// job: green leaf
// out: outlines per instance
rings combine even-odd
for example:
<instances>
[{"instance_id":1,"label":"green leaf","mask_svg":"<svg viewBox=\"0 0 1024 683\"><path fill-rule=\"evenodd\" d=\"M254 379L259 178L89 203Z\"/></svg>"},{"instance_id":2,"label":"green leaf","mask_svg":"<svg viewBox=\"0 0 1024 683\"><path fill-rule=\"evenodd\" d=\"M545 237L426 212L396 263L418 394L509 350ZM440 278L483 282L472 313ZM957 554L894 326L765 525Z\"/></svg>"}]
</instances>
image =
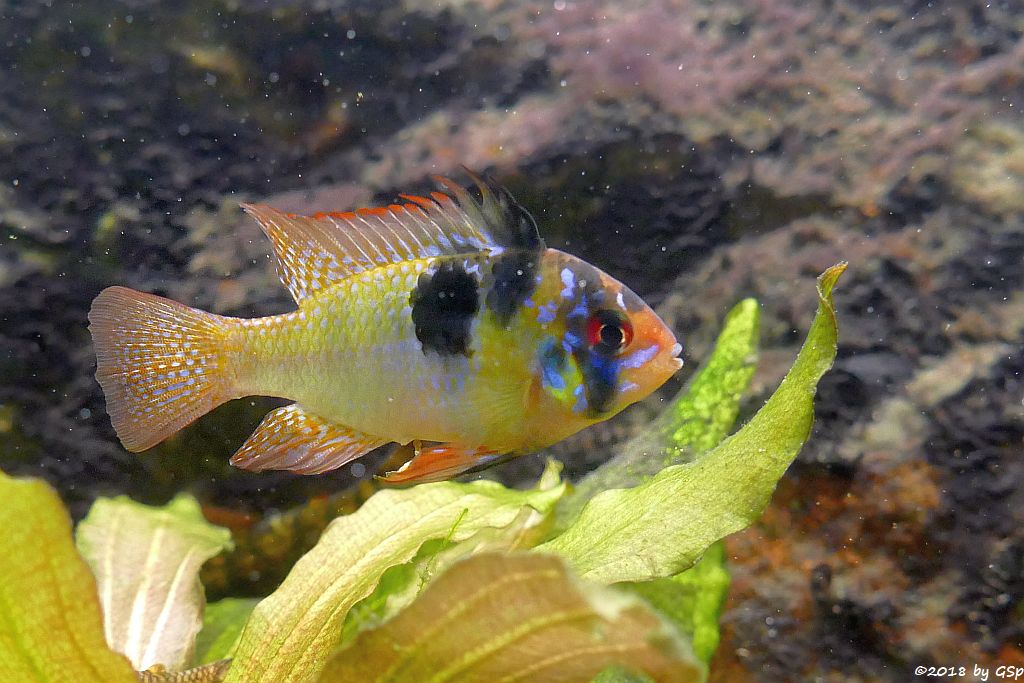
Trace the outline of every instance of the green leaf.
<instances>
[{"instance_id":1,"label":"green leaf","mask_svg":"<svg viewBox=\"0 0 1024 683\"><path fill-rule=\"evenodd\" d=\"M630 671L619 666L612 666L601 671L597 676L592 679L591 683L657 683L649 677L645 675Z\"/></svg>"},{"instance_id":2,"label":"green leaf","mask_svg":"<svg viewBox=\"0 0 1024 683\"><path fill-rule=\"evenodd\" d=\"M556 510L555 530L564 531L593 496L605 490L636 486L666 467L688 461L718 445L733 426L739 410L740 400L756 368L759 322L759 309L756 300L746 299L735 306L727 315L711 356L650 427L624 445L620 453L584 478L559 504Z\"/></svg>"},{"instance_id":3,"label":"green leaf","mask_svg":"<svg viewBox=\"0 0 1024 683\"><path fill-rule=\"evenodd\" d=\"M445 482L421 485L407 490L384 490L373 495L356 513L332 521L315 547L299 560L280 588L256 607L239 643L228 680L248 683L315 680L332 648L337 645L348 612L354 604L371 594L387 569L410 561L425 542L439 538L457 544L486 529L501 529L519 521L532 509L544 517L564 492L564 485L526 491L508 490L494 482L480 481L468 483Z\"/></svg>"},{"instance_id":4,"label":"green leaf","mask_svg":"<svg viewBox=\"0 0 1024 683\"><path fill-rule=\"evenodd\" d=\"M766 506L776 485L809 436L813 419L813 398L818 381L834 361L838 331L830 292L846 266L845 262L827 270L818 280L819 306L807 338L791 370L771 398L741 430L693 462L669 467L635 488L605 491L593 497L570 528L537 549L562 554L583 577L602 583L645 580L673 575L691 566L713 542L752 523Z\"/></svg>"},{"instance_id":5,"label":"green leaf","mask_svg":"<svg viewBox=\"0 0 1024 683\"><path fill-rule=\"evenodd\" d=\"M415 558L409 562L389 567L383 574L379 583L372 593L355 604L347 614L339 644L347 646L361 631L378 626L390 616L412 602L425 585L428 579L422 568L425 559L436 555L443 543L434 540L424 544Z\"/></svg>"},{"instance_id":6,"label":"green leaf","mask_svg":"<svg viewBox=\"0 0 1024 683\"><path fill-rule=\"evenodd\" d=\"M435 580L408 608L378 629L362 633L351 646L335 653L322 674L321 683L356 681L384 683L490 683L496 681L528 681L536 683L589 680L611 664L643 672L655 680L670 683L704 680L704 667L681 640L643 602L607 588L585 584L573 578L560 558L536 554L506 554L484 553L459 562Z\"/></svg>"},{"instance_id":7,"label":"green leaf","mask_svg":"<svg viewBox=\"0 0 1024 683\"><path fill-rule=\"evenodd\" d=\"M642 597L663 616L691 638L695 654L704 662L709 663L719 643L719 619L728 591L730 580L725 561L725 549L722 541L712 545L697 564L685 571L672 577L635 583L621 583L616 586L634 593Z\"/></svg>"},{"instance_id":8,"label":"green leaf","mask_svg":"<svg viewBox=\"0 0 1024 683\"><path fill-rule=\"evenodd\" d=\"M111 648L125 654L137 670L142 671L159 664L171 671L183 669L191 663L195 637L202 625L202 614L205 600L198 574L202 563L230 546L230 531L205 522L197 501L187 495L180 495L165 507L151 507L137 503L125 496L97 500L76 531L78 547L96 576L104 615L107 641Z\"/></svg>"},{"instance_id":9,"label":"green leaf","mask_svg":"<svg viewBox=\"0 0 1024 683\"><path fill-rule=\"evenodd\" d=\"M20 683L134 683L135 675L127 659L109 649L104 639L102 617L93 576L75 549L71 534L71 522L59 498L50 486L40 480L16 480L0 472L0 585L0 681L16 681Z\"/></svg>"},{"instance_id":10,"label":"green leaf","mask_svg":"<svg viewBox=\"0 0 1024 683\"><path fill-rule=\"evenodd\" d=\"M434 576L442 572L453 563L473 553L531 548L543 538L549 525L547 515L542 515L526 506L514 521L500 528L486 528L459 542L452 542L451 538L435 539L423 544L411 562L389 568L372 594L353 606L346 618L341 643L346 644L360 631L380 624L408 605ZM543 490L556 487L560 482L561 462L550 459L537 483L537 489Z\"/></svg>"},{"instance_id":11,"label":"green leaf","mask_svg":"<svg viewBox=\"0 0 1024 683\"><path fill-rule=\"evenodd\" d=\"M664 441L667 461L663 465L676 464L679 455L684 453L701 454L715 447L728 435L736 420L742 395L749 385L757 364L760 312L757 300L745 299L736 305L727 315L711 356L678 399L661 415L656 426Z\"/></svg>"},{"instance_id":12,"label":"green leaf","mask_svg":"<svg viewBox=\"0 0 1024 683\"><path fill-rule=\"evenodd\" d=\"M253 598L226 598L207 605L203 617L203 627L196 638L195 651L193 661L194 665L201 665L232 657L245 624L258 601Z\"/></svg>"}]
</instances>

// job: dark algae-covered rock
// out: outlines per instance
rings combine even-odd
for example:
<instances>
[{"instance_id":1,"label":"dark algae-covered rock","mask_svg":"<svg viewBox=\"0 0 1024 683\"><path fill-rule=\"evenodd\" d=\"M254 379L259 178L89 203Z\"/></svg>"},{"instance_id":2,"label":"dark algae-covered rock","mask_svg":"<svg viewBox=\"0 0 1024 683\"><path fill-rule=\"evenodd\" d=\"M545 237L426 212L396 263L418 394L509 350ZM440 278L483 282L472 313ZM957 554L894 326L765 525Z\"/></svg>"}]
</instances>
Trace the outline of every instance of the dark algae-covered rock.
<instances>
[{"instance_id":1,"label":"dark algae-covered rock","mask_svg":"<svg viewBox=\"0 0 1024 683\"><path fill-rule=\"evenodd\" d=\"M142 503L162 506L184 491L196 496L207 519L232 530L236 545L205 564L202 574L209 598L268 595L333 518L360 509L390 451L322 476L237 472L226 460L278 400L254 398L230 402L146 454L129 454L118 444L101 395L87 324L88 305L104 287L118 283L221 314L252 318L291 310L288 293L274 278L270 247L237 205L253 201L304 214L391 204L401 192L429 193L432 173L459 177L461 164L491 175L531 211L548 245L577 255L626 284L654 307L683 345L684 370L650 399L549 449L574 483L652 433L651 421L709 356L726 312L751 297L759 308L759 350L748 390L732 409L739 426L752 418L791 364L818 300L808 283L833 262L851 262L835 305L842 332L833 369L818 385L813 432L758 522L722 541L730 583L709 681L914 680L916 666L1024 665L1024 506L1020 455L1024 448L1024 202L1024 17L1017 2L917 2L701 0L494 2L319 0L268 2L101 0L91 3L6 3L0 14L0 470L48 480L78 520L97 497L125 494ZM541 473L544 457L526 456L481 476L525 487Z\"/></svg>"}]
</instances>

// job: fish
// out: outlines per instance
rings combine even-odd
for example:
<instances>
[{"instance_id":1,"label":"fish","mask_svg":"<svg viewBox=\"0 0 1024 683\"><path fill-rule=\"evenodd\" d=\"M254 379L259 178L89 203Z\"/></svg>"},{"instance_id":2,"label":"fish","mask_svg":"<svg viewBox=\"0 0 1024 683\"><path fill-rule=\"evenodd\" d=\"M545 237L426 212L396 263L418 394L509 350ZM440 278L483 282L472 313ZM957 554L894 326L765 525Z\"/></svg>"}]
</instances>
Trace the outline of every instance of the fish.
<instances>
[{"instance_id":1,"label":"fish","mask_svg":"<svg viewBox=\"0 0 1024 683\"><path fill-rule=\"evenodd\" d=\"M280 397L292 402L270 412L229 461L247 471L281 470L313 475L336 469L386 444L395 443L410 456L404 465L382 477L385 484L402 485L444 480L550 446L650 395L682 366L681 346L663 320L633 291L594 265L544 243L533 217L499 184L465 169L473 184L467 188L446 177L434 176L438 188L425 196L401 194L399 204L301 216L252 202L240 207L259 224L273 246L279 277L298 305L292 312L251 319L215 315L156 295L113 285L97 295L88 314L100 383L114 430L127 451L144 452L226 401L253 395Z\"/></svg>"}]
</instances>

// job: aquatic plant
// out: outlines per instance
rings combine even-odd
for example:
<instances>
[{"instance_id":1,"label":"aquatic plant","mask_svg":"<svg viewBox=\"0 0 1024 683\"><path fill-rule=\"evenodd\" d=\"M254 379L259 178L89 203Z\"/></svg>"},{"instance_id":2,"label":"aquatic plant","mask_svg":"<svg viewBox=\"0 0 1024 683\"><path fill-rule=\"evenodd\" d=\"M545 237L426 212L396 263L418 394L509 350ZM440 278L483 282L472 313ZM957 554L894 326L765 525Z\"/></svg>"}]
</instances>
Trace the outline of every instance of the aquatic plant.
<instances>
[{"instance_id":1,"label":"aquatic plant","mask_svg":"<svg viewBox=\"0 0 1024 683\"><path fill-rule=\"evenodd\" d=\"M489 481L439 483L376 493L355 513L336 519L273 594L262 601L221 600L204 610L198 565L229 542L225 532L203 520L194 501L182 496L163 508L148 508L124 498L98 501L72 537L71 523L55 492L43 482L0 476L0 625L0 679L24 681L110 681L148 681L518 680L701 681L717 640L717 618L728 580L717 540L752 523L765 507L778 481L811 432L813 391L835 357L837 331L831 293L846 264L839 264L818 278L818 312L794 366L770 399L744 427L724 440L752 371L756 348L758 307L748 299L731 311L711 358L652 428L571 491L552 464L532 490L511 490Z\"/></svg>"}]
</instances>

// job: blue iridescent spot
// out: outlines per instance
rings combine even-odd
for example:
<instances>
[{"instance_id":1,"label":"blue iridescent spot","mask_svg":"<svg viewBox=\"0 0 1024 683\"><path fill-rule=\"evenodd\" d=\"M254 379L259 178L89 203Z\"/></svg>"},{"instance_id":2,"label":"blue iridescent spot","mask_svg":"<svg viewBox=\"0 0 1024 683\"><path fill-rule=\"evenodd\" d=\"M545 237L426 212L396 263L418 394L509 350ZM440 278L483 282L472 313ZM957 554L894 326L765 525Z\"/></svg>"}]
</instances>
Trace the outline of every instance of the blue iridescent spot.
<instances>
[{"instance_id":1,"label":"blue iridescent spot","mask_svg":"<svg viewBox=\"0 0 1024 683\"><path fill-rule=\"evenodd\" d=\"M549 324L555 320L557 313L557 305L553 302L543 305L538 309L537 320L542 324Z\"/></svg>"},{"instance_id":2,"label":"blue iridescent spot","mask_svg":"<svg viewBox=\"0 0 1024 683\"><path fill-rule=\"evenodd\" d=\"M573 407L573 412L578 414L586 411L588 407L588 402L585 393L584 387L582 384L577 386L573 393L576 397L576 401Z\"/></svg>"},{"instance_id":3,"label":"blue iridescent spot","mask_svg":"<svg viewBox=\"0 0 1024 683\"><path fill-rule=\"evenodd\" d=\"M621 361L623 367L631 369L636 369L644 365L653 359L658 354L658 348L655 344L644 349L640 349L624 357Z\"/></svg>"},{"instance_id":4,"label":"blue iridescent spot","mask_svg":"<svg viewBox=\"0 0 1024 683\"><path fill-rule=\"evenodd\" d=\"M567 387L562 373L565 367L566 354L553 338L549 338L543 342L540 359L544 387L557 391L563 390Z\"/></svg>"}]
</instances>

